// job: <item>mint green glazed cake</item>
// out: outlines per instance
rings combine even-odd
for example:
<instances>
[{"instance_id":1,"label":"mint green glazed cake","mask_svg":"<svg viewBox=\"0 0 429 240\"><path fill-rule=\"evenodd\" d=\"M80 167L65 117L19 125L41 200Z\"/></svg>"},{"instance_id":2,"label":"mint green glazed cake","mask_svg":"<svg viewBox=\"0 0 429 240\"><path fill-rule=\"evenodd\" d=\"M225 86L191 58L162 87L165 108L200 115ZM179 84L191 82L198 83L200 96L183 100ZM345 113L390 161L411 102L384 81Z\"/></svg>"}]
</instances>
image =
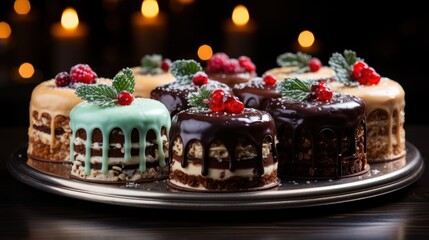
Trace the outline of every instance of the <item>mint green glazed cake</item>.
<instances>
[{"instance_id":1,"label":"mint green glazed cake","mask_svg":"<svg viewBox=\"0 0 429 240\"><path fill-rule=\"evenodd\" d=\"M131 95L134 89L134 75L127 69L114 77L112 86L102 85L96 85L92 87L83 86L77 88L76 94L85 100L73 108L70 114L70 127L72 131L70 151L70 157L73 162L71 173L72 177L88 181L105 182L135 182L161 180L168 177L168 134L171 123L169 111L162 103L156 100L143 98L135 98Z\"/></svg>"}]
</instances>

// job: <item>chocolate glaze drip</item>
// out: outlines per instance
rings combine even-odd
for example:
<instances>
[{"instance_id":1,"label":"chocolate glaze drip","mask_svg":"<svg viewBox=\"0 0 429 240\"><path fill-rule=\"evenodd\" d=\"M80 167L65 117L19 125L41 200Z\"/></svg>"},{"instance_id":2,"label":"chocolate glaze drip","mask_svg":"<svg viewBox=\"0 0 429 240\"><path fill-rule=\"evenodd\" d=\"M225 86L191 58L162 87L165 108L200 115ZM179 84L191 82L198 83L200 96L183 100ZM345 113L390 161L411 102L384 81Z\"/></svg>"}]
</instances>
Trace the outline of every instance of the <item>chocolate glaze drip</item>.
<instances>
[{"instance_id":1,"label":"chocolate glaze drip","mask_svg":"<svg viewBox=\"0 0 429 240\"><path fill-rule=\"evenodd\" d=\"M51 128L45 125L38 126L38 125L33 124L33 128L37 130L47 134L51 134ZM65 133L63 132L65 132L63 128L57 128L56 127L54 135L55 134L56 135L61 135Z\"/></svg>"},{"instance_id":2,"label":"chocolate glaze drip","mask_svg":"<svg viewBox=\"0 0 429 240\"><path fill-rule=\"evenodd\" d=\"M192 83L175 81L158 87L151 91L151 98L157 100L161 102L166 106L170 113L171 117L183 110L190 108L187 101L188 94L199 91L197 90L200 88ZM221 88L228 92L232 93L232 90L226 84L218 82L219 81L209 80L207 86L212 89Z\"/></svg>"},{"instance_id":3,"label":"chocolate glaze drip","mask_svg":"<svg viewBox=\"0 0 429 240\"><path fill-rule=\"evenodd\" d=\"M246 108L253 108L263 110L266 103L268 99L274 98L278 98L282 95L276 91L276 84L272 85L266 84L264 83L263 79L258 77L259 78L254 78L249 81L244 83L236 84L233 89L234 95L238 97L244 104Z\"/></svg>"},{"instance_id":4,"label":"chocolate glaze drip","mask_svg":"<svg viewBox=\"0 0 429 240\"><path fill-rule=\"evenodd\" d=\"M257 154L256 168L260 176L264 173L262 150L262 146L264 139L268 138L273 143L276 135L276 130L274 121L270 115L265 112L253 109L245 109L243 113L239 114L230 114L222 112L212 112L212 110L191 108L181 112L173 117L170 132L170 138L173 142L178 136L182 139L184 154L182 154L182 167L186 167L188 163L186 159L186 153L190 145L194 141L200 141L203 148L202 171L201 175L206 176L210 167L209 150L211 144L217 140L221 141L225 146L228 151L230 157L229 170L236 171L238 163L235 152L239 137L246 140L255 147ZM276 144L272 144L274 162L277 162L277 153L275 145ZM170 156L174 155L170 146Z\"/></svg>"},{"instance_id":5,"label":"chocolate glaze drip","mask_svg":"<svg viewBox=\"0 0 429 240\"><path fill-rule=\"evenodd\" d=\"M314 166L320 159L320 151L319 144L324 144L318 141L321 133L334 134L336 141L336 146L334 146L335 156L335 163L337 167L336 177L343 177L341 166L343 162L355 160L360 155L356 153L356 129L362 123L364 127L364 135L366 136L366 129L365 107L362 100L354 96L343 94L334 94L334 97L329 101L325 101L311 100L302 102L283 97L269 100L265 109L274 119L276 123L279 143L277 147L279 154L279 175L284 177L294 171L302 166L298 157L298 149L302 149L302 144L299 140L303 133L301 130L307 131L309 139L312 143L312 158L311 160ZM348 146L345 146L342 139L347 137ZM363 144L366 155L366 137Z\"/></svg>"}]
</instances>

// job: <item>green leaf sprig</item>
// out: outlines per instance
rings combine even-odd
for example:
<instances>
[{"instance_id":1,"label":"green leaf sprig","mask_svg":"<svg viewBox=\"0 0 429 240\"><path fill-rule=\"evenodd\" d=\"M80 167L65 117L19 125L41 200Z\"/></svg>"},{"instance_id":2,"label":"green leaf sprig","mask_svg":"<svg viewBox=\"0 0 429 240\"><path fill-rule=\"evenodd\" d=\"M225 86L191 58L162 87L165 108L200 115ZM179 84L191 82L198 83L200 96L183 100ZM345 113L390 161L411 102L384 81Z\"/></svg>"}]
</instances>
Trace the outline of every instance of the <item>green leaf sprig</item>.
<instances>
[{"instance_id":1,"label":"green leaf sprig","mask_svg":"<svg viewBox=\"0 0 429 240\"><path fill-rule=\"evenodd\" d=\"M295 53L287 52L278 56L276 60L278 65L282 67L289 67L294 66L299 68L294 72L301 73L306 72L310 70L308 64L312 57L311 55L300 52Z\"/></svg>"},{"instance_id":2,"label":"green leaf sprig","mask_svg":"<svg viewBox=\"0 0 429 240\"><path fill-rule=\"evenodd\" d=\"M76 95L88 102L99 106L106 107L112 106L117 104L117 98L118 94L122 91L126 91L132 94L134 93L135 85L135 79L133 71L129 68L125 68L114 77L112 82L112 86L104 84L85 84L79 85L76 89Z\"/></svg>"},{"instance_id":3,"label":"green leaf sprig","mask_svg":"<svg viewBox=\"0 0 429 240\"><path fill-rule=\"evenodd\" d=\"M192 107L203 108L208 108L209 99L212 92L207 86L208 85L204 85L200 87L197 92L190 93L187 98L188 104L189 105Z\"/></svg>"},{"instance_id":4,"label":"green leaf sprig","mask_svg":"<svg viewBox=\"0 0 429 240\"><path fill-rule=\"evenodd\" d=\"M363 59L357 57L356 52L355 52L351 50L344 50L343 54L337 53L333 53L328 62L331 68L334 70L335 74L334 76L336 80L346 85L357 85L360 83L356 81L355 81L351 78L353 69L353 65L358 61L363 61Z\"/></svg>"},{"instance_id":5,"label":"green leaf sprig","mask_svg":"<svg viewBox=\"0 0 429 240\"><path fill-rule=\"evenodd\" d=\"M162 64L162 59L163 61L162 55L157 54L153 54L151 55L145 55L141 60L141 72L144 74L148 74L155 75L163 73Z\"/></svg>"},{"instance_id":6,"label":"green leaf sprig","mask_svg":"<svg viewBox=\"0 0 429 240\"><path fill-rule=\"evenodd\" d=\"M177 60L171 63L170 70L171 74L176 78L176 80L182 83L192 83L192 78L194 74L200 71L202 71L202 68L200 64L194 60Z\"/></svg>"},{"instance_id":7,"label":"green leaf sprig","mask_svg":"<svg viewBox=\"0 0 429 240\"><path fill-rule=\"evenodd\" d=\"M304 81L297 78L286 78L283 80L278 82L276 87L276 91L280 93L283 97L287 97L295 100L302 101L308 99L311 92L311 86L314 81L312 80L306 80Z\"/></svg>"}]
</instances>

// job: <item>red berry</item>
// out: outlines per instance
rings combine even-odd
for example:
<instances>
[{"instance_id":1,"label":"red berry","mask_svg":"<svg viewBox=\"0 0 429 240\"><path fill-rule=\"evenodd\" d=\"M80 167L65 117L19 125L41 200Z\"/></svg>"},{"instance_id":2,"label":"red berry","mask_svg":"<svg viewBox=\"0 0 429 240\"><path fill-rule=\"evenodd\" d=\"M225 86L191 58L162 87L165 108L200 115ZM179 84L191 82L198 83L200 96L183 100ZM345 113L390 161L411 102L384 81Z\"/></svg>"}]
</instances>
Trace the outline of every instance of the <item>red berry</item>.
<instances>
[{"instance_id":1,"label":"red berry","mask_svg":"<svg viewBox=\"0 0 429 240\"><path fill-rule=\"evenodd\" d=\"M249 57L245 56L240 56L238 59L240 66L245 69L249 72L253 72L256 71L256 67L254 63L253 63Z\"/></svg>"},{"instance_id":2,"label":"red berry","mask_svg":"<svg viewBox=\"0 0 429 240\"><path fill-rule=\"evenodd\" d=\"M238 114L243 112L244 108L244 105L237 97L233 96L229 96L226 101L225 103L225 107L227 111L227 112L232 113Z\"/></svg>"},{"instance_id":3,"label":"red berry","mask_svg":"<svg viewBox=\"0 0 429 240\"><path fill-rule=\"evenodd\" d=\"M362 71L362 77L359 79L358 79L360 83L362 82L366 82L361 84L370 84L368 85L374 84L378 84L381 78L381 77L373 68L369 67L368 68L364 68Z\"/></svg>"},{"instance_id":4,"label":"red berry","mask_svg":"<svg viewBox=\"0 0 429 240\"><path fill-rule=\"evenodd\" d=\"M311 86L311 92L315 92L320 91L330 90L330 89L328 85L325 81L314 81Z\"/></svg>"},{"instance_id":5,"label":"red berry","mask_svg":"<svg viewBox=\"0 0 429 240\"><path fill-rule=\"evenodd\" d=\"M226 54L222 52L218 53L215 53L207 62L207 70L210 72L221 72L226 62L229 58L230 57Z\"/></svg>"},{"instance_id":6,"label":"red berry","mask_svg":"<svg viewBox=\"0 0 429 240\"><path fill-rule=\"evenodd\" d=\"M128 105L129 105L133 102L134 98L134 96L130 93L127 91L121 91L118 95L117 100L118 98L118 103L123 106Z\"/></svg>"},{"instance_id":7,"label":"red berry","mask_svg":"<svg viewBox=\"0 0 429 240\"><path fill-rule=\"evenodd\" d=\"M161 67L162 68L164 72L168 72L170 68L171 64L172 63L170 59L166 58L162 60Z\"/></svg>"},{"instance_id":8,"label":"red berry","mask_svg":"<svg viewBox=\"0 0 429 240\"><path fill-rule=\"evenodd\" d=\"M70 81L70 75L66 72L59 72L55 77L55 83L57 87L64 87L68 85L69 85Z\"/></svg>"},{"instance_id":9,"label":"red berry","mask_svg":"<svg viewBox=\"0 0 429 240\"><path fill-rule=\"evenodd\" d=\"M73 66L70 71L70 79L71 83L81 83L90 84L95 83L97 76L97 74L91 69L89 65L85 64L78 64L74 66Z\"/></svg>"},{"instance_id":10,"label":"red berry","mask_svg":"<svg viewBox=\"0 0 429 240\"><path fill-rule=\"evenodd\" d=\"M200 87L201 86L208 83L208 77L206 73L202 71L198 71L200 72L195 73L192 79L192 80L195 85Z\"/></svg>"},{"instance_id":11,"label":"red berry","mask_svg":"<svg viewBox=\"0 0 429 240\"><path fill-rule=\"evenodd\" d=\"M223 71L228 74L230 74L242 72L242 69L238 60L233 58L231 58L226 61L223 67Z\"/></svg>"},{"instance_id":12,"label":"red berry","mask_svg":"<svg viewBox=\"0 0 429 240\"><path fill-rule=\"evenodd\" d=\"M272 85L276 84L276 80L277 81L274 76L270 74L267 74L263 76L263 80L266 85Z\"/></svg>"},{"instance_id":13,"label":"red berry","mask_svg":"<svg viewBox=\"0 0 429 240\"><path fill-rule=\"evenodd\" d=\"M322 65L321 61L317 58L311 58L308 64L309 67L311 72L315 72L319 70L322 66Z\"/></svg>"},{"instance_id":14,"label":"red berry","mask_svg":"<svg viewBox=\"0 0 429 240\"><path fill-rule=\"evenodd\" d=\"M225 109L224 100L225 94L224 90L220 89L215 89L211 94L209 98L209 107L212 111L217 112L223 111Z\"/></svg>"},{"instance_id":15,"label":"red berry","mask_svg":"<svg viewBox=\"0 0 429 240\"><path fill-rule=\"evenodd\" d=\"M362 75L362 71L363 69L368 67L368 66L365 62L361 61L357 61L353 66L353 70L352 74L355 79L358 80Z\"/></svg>"},{"instance_id":16,"label":"red berry","mask_svg":"<svg viewBox=\"0 0 429 240\"><path fill-rule=\"evenodd\" d=\"M328 90L319 90L317 91L316 92L316 98L319 100L324 100L328 101L328 100L332 99L333 94L332 91Z\"/></svg>"}]
</instances>

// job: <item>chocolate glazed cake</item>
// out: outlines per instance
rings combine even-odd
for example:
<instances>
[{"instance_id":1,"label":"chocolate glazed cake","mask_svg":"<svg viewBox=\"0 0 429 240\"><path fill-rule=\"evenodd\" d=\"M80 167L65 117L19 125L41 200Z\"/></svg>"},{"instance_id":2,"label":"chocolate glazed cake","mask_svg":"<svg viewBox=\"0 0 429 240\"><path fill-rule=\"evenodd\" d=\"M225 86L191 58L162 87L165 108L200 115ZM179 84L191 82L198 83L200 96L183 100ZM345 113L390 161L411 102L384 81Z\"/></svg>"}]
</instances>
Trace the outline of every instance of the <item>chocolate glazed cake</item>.
<instances>
[{"instance_id":1,"label":"chocolate glazed cake","mask_svg":"<svg viewBox=\"0 0 429 240\"><path fill-rule=\"evenodd\" d=\"M275 120L278 134L279 176L285 178L300 178L317 179L321 178L330 179L340 178L360 174L368 170L366 152L366 129L365 108L362 100L354 96L342 94L335 94L329 102L316 100L308 101L297 101L286 98L271 99L265 110L272 115Z\"/></svg>"},{"instance_id":2,"label":"chocolate glazed cake","mask_svg":"<svg viewBox=\"0 0 429 240\"><path fill-rule=\"evenodd\" d=\"M253 109L244 109L243 113L235 114L216 112L206 109L190 108L175 115L172 120L172 124L169 136L172 143L169 149L171 158L169 184L173 187L186 190L219 192L230 191L240 191L264 189L270 188L278 185L277 170L277 154L275 145L276 131L274 121L270 115L265 112Z\"/></svg>"},{"instance_id":3,"label":"chocolate glazed cake","mask_svg":"<svg viewBox=\"0 0 429 240\"><path fill-rule=\"evenodd\" d=\"M236 84L233 89L234 95L238 97L244 104L248 108L253 108L263 110L266 103L268 99L274 98L278 98L282 95L276 91L276 86L275 82L271 84L267 84L267 83L263 78L257 77L252 79L245 83Z\"/></svg>"}]
</instances>

